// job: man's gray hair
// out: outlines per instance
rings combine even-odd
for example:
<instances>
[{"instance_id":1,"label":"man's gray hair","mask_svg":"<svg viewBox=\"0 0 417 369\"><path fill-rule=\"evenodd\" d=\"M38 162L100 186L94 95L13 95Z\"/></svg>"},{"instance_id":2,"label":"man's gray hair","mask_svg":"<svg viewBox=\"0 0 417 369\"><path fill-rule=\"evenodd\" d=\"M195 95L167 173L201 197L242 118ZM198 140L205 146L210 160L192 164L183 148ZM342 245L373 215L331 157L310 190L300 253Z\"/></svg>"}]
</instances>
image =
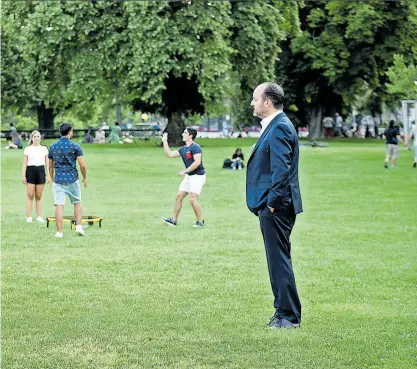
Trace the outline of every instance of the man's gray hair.
<instances>
[{"instance_id":1,"label":"man's gray hair","mask_svg":"<svg viewBox=\"0 0 417 369\"><path fill-rule=\"evenodd\" d=\"M263 90L262 97L264 100L269 99L272 103L275 109L283 109L284 105L284 92L282 88L282 87L275 83L271 82L266 82L261 85L265 85L264 92Z\"/></svg>"}]
</instances>

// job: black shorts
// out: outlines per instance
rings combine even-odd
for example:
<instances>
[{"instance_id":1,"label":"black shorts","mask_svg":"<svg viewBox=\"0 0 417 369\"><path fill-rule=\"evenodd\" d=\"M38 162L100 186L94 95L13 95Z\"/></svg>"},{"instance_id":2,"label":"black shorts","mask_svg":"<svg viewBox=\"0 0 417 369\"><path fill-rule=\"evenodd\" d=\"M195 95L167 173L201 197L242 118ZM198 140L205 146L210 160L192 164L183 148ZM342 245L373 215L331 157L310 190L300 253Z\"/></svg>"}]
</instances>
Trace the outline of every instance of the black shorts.
<instances>
[{"instance_id":1,"label":"black shorts","mask_svg":"<svg viewBox=\"0 0 417 369\"><path fill-rule=\"evenodd\" d=\"M41 184L45 184L46 180L45 175L45 167L43 166L28 166L26 172L26 177L27 183L38 185Z\"/></svg>"}]
</instances>

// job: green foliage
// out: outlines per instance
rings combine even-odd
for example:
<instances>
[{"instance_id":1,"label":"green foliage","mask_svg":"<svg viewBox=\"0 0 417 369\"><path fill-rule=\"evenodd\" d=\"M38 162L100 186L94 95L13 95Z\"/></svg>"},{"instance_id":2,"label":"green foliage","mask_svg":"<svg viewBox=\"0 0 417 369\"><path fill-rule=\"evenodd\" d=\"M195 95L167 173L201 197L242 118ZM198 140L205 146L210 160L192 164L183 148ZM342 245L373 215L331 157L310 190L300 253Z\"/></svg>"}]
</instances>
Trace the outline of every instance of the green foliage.
<instances>
[{"instance_id":1,"label":"green foliage","mask_svg":"<svg viewBox=\"0 0 417 369\"><path fill-rule=\"evenodd\" d=\"M359 88L366 82L370 88L383 96L387 92L385 84L385 72L392 63L394 52L407 53L416 49L415 42L409 41L417 39L416 18L416 5L412 2L386 2L375 0L364 2L354 2L347 0L329 0L318 8L311 6L307 21L307 26L302 36L293 40L293 50L298 53L302 53L311 60L312 69L320 70L335 90L344 92L345 103L349 103Z\"/></svg>"},{"instance_id":2,"label":"green foliage","mask_svg":"<svg viewBox=\"0 0 417 369\"><path fill-rule=\"evenodd\" d=\"M400 97L410 99L417 99L417 65L406 65L404 55L394 54L394 62L393 66L389 68L387 74L391 83L387 84L388 92L399 95Z\"/></svg>"},{"instance_id":3,"label":"green foliage","mask_svg":"<svg viewBox=\"0 0 417 369\"><path fill-rule=\"evenodd\" d=\"M33 114L30 112L24 111L19 114L16 110L7 110L1 112L1 130L6 130L8 131L10 127L8 124L13 123L17 130L32 130L36 129L38 125L36 120L33 118Z\"/></svg>"},{"instance_id":4,"label":"green foliage","mask_svg":"<svg viewBox=\"0 0 417 369\"><path fill-rule=\"evenodd\" d=\"M299 12L302 33L280 44L283 50L281 55L282 63L277 65L277 79L282 83L287 94L287 106L295 105L298 109L291 115L296 123L304 124L309 123L311 127L321 124L321 115L350 109L352 105L357 105L357 97L369 90L369 100L363 103L364 108L375 113L380 112L383 104L394 105L398 100L398 95L393 95L388 88L387 70L393 65L394 54L398 53L405 56L407 65L416 65L417 14L415 1L388 2L373 0L358 2L347 0L319 0L319 1L300 3Z\"/></svg>"},{"instance_id":5,"label":"green foliage","mask_svg":"<svg viewBox=\"0 0 417 369\"><path fill-rule=\"evenodd\" d=\"M194 0L190 1L63 1L59 2L31 1L2 2L1 47L3 71L1 76L3 109L16 108L20 111L33 110L42 100L57 113L66 115L69 109L83 121L96 119L97 105L117 99L116 105L125 106L139 101L138 106L167 115L171 113L219 115L232 112L238 125L252 125L250 98L256 84L269 80L278 80L286 89L288 105L300 121L306 121L313 108L341 109L343 105L351 105L362 88L369 88L381 102L391 104L406 92L409 77L394 78L397 69L412 75L417 58L417 3L412 0L389 2L374 0L359 2L348 0L322 0L301 2L297 0L255 0L248 2ZM195 101L176 106L173 102L170 81L192 81ZM402 55L408 72L394 54Z\"/></svg>"},{"instance_id":6,"label":"green foliage","mask_svg":"<svg viewBox=\"0 0 417 369\"><path fill-rule=\"evenodd\" d=\"M128 2L125 8L131 19L129 26L132 40L132 55L134 62L130 71L130 84L135 91L131 95L151 105L162 105L166 79L171 75L178 78L185 76L189 79L195 77L198 82L198 90L203 97L206 110L212 113L224 110L225 100L230 94L230 75L232 68L230 57L233 51L229 44L231 20L230 15L230 4L226 2L216 2L194 1L192 5L163 2Z\"/></svg>"},{"instance_id":7,"label":"green foliage","mask_svg":"<svg viewBox=\"0 0 417 369\"><path fill-rule=\"evenodd\" d=\"M232 100L237 114L246 108L253 88L260 82L273 79L275 63L280 49L277 44L287 33L296 34L298 22L293 10L297 8L295 0L288 2L275 0L268 3L258 0L249 4L198 0L190 2L113 2L109 1L91 2L48 2L40 1L3 3L2 29L4 36L2 42L2 57L7 65L2 81L6 93L2 98L6 106L33 107L41 101L58 111L66 110L72 105L101 101L115 97L123 103L139 100L156 111L166 112L168 102L164 97L167 81L170 77L193 79L202 98L203 111L217 115L230 112ZM285 21L279 9L289 17Z\"/></svg>"},{"instance_id":8,"label":"green foliage","mask_svg":"<svg viewBox=\"0 0 417 369\"><path fill-rule=\"evenodd\" d=\"M30 3L4 3L2 25L10 35L6 41L15 46L15 53L21 58L20 71L25 81L17 86L19 102L4 98L3 103L9 105L32 106L44 100L46 105L58 111L66 109L70 105L109 98L122 93L123 83L118 82L124 74L126 55L126 36L123 30L127 24L121 8L122 3L100 2L54 2L34 1ZM8 88L12 81L5 79L3 84Z\"/></svg>"},{"instance_id":9,"label":"green foliage","mask_svg":"<svg viewBox=\"0 0 417 369\"><path fill-rule=\"evenodd\" d=\"M261 0L254 0L250 4L242 3L237 3L233 10L234 30L232 42L232 46L236 51L232 60L236 74L237 83L239 87L233 100L234 112L237 121L242 125L252 125L250 102L253 90L260 82L275 80L275 68L280 50L278 43L285 38L286 34L283 29L285 22L278 5L283 5L284 2L279 2L275 1L270 4ZM292 5L290 1L284 8L289 13Z\"/></svg>"}]
</instances>

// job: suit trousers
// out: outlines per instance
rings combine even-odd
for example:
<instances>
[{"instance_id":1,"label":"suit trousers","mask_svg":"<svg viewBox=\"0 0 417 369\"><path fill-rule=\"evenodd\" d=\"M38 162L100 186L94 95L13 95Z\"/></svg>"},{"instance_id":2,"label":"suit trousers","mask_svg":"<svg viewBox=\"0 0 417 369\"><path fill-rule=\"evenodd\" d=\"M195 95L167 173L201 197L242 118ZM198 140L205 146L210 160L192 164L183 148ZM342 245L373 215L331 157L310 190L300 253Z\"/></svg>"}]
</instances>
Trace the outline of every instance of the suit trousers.
<instances>
[{"instance_id":1,"label":"suit trousers","mask_svg":"<svg viewBox=\"0 0 417 369\"><path fill-rule=\"evenodd\" d=\"M292 204L272 213L268 208L263 209L259 214L260 226L263 236L270 280L274 298L274 306L276 310L275 315L286 319L294 323L299 324L301 320L301 305L297 290L292 266L290 237L296 218Z\"/></svg>"}]
</instances>

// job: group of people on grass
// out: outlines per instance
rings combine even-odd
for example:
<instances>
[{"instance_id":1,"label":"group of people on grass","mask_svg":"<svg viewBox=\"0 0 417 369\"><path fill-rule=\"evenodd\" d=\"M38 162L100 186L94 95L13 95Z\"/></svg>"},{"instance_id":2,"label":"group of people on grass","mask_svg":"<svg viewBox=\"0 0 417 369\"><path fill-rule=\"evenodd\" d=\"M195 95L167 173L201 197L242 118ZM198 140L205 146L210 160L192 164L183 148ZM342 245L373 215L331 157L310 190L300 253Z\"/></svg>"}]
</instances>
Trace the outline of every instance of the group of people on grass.
<instances>
[{"instance_id":1,"label":"group of people on grass","mask_svg":"<svg viewBox=\"0 0 417 369\"><path fill-rule=\"evenodd\" d=\"M41 144L41 135L39 131L35 130L30 134L28 146L24 148L24 153L22 171L22 182L27 186L27 214L26 221L29 223L33 222L32 213L32 207L33 201L35 198L36 221L41 222L45 222L42 216L42 210L41 199L45 183L51 183L52 179L49 165L50 165L49 157L51 155L47 147ZM386 155L383 167L387 168L391 160L391 167L395 169L397 160L399 156L399 143L406 145L406 141L401 137L399 129L392 119L384 133L386 140ZM241 148L237 148L234 153L231 159L225 159L225 168L235 170L241 170L245 167L244 158ZM410 143L413 138L414 158L413 167L417 168L417 125L413 124L406 140ZM11 139L5 149L23 149L22 142L15 128L11 130ZM100 127L97 133L99 134L100 140L104 140L104 132ZM72 170L76 171L74 160ZM76 201L77 196L71 198ZM66 134L63 137L69 139ZM82 152L80 147L78 154ZM63 133L60 126L61 134ZM193 131L192 138L195 132Z\"/></svg>"},{"instance_id":2,"label":"group of people on grass","mask_svg":"<svg viewBox=\"0 0 417 369\"><path fill-rule=\"evenodd\" d=\"M46 146L41 144L41 136L40 132L36 130L31 133L28 146L24 148L24 153L22 169L22 182L27 188L26 223L33 223L32 213L33 199L35 199L36 209L36 221L40 223L46 223L42 216L42 196L45 184L52 183L52 189L54 197L56 225L57 231L55 237L62 238L63 215L66 196L70 198L71 202L74 206L74 213L76 221L76 234L83 236L84 230L81 224L82 213L81 206L81 192L78 177L78 172L76 164L78 162L83 178L84 186L87 187L87 181L86 172L87 168L83 158L83 153L81 147L77 144L71 141L73 133L71 124L65 123L60 125L61 139L50 146L49 151Z\"/></svg>"},{"instance_id":3,"label":"group of people on grass","mask_svg":"<svg viewBox=\"0 0 417 369\"><path fill-rule=\"evenodd\" d=\"M296 287L292 266L290 237L297 215L303 211L298 178L298 165L299 149L297 131L283 111L284 93L281 87L274 83L267 82L260 85L254 90L251 104L254 115L260 117L262 127L261 136L255 145L247 163L246 182L246 200L249 210L259 218L266 253L271 285L274 296L274 304L275 312L266 326L276 329L300 327L301 317L301 306ZM73 132L71 124L63 123L59 127L61 138L48 148L41 144L41 135L39 131L32 131L29 144L25 149L22 170L22 182L27 186L27 222L32 223L32 206L34 197L36 201L36 222L45 222L42 217L41 200L45 183L52 183L55 208L56 230L55 237L62 238L63 215L65 202L67 195L74 206L74 214L76 221L75 233L83 237L84 230L81 224L82 215L81 192L77 167L78 162L85 188L87 185L87 168L81 147L72 141ZM183 199L188 195L197 220L193 227L206 227L198 200L206 180L206 173L202 159L202 149L194 140L197 135L196 130L187 127L181 135L185 145L177 150L170 150L167 133L162 136L164 151L169 158L182 157L185 168L177 173L182 179L177 193L172 217L161 217L162 221L171 226L177 226ZM397 128L392 120L386 132L387 144L386 168L391 158L393 167L398 156L398 142L404 143ZM244 159L242 151L239 147L231 158L231 169L243 169ZM415 158L413 167L417 167L417 128L414 124L407 140L414 137Z\"/></svg>"},{"instance_id":4,"label":"group of people on grass","mask_svg":"<svg viewBox=\"0 0 417 369\"><path fill-rule=\"evenodd\" d=\"M132 137L128 136L122 136L122 130L118 121L113 126L109 127L105 124L97 129L95 133L95 137L92 136L90 128L86 131L83 142L88 144L95 143L102 144L106 143L106 130L110 130L110 133L108 137L107 142L112 144L127 143L133 143Z\"/></svg>"}]
</instances>

